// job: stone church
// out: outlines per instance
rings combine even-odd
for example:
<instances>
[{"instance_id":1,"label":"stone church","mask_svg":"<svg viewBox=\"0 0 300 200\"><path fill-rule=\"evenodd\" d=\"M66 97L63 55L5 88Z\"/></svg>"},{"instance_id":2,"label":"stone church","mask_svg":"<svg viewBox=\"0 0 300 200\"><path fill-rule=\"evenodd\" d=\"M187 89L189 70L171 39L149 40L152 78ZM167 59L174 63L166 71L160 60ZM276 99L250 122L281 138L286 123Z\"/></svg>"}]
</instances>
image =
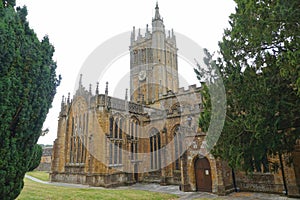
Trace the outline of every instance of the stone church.
<instances>
[{"instance_id":1,"label":"stone church","mask_svg":"<svg viewBox=\"0 0 300 200\"><path fill-rule=\"evenodd\" d=\"M138 182L178 185L182 191L204 191L223 195L236 189L269 192L276 192L281 193L284 189L281 173L256 174L251 179L240 172L235 173L227 166L226 162L216 159L205 150L205 135L198 126L198 120L201 109L200 87L192 85L187 89L179 88L178 61L176 38L173 31L166 32L163 19L160 14L158 5L156 5L151 30L147 28L144 34L133 29L130 40L130 90L123 100L108 95L108 82L103 95L99 91L98 83L94 94L91 90L91 86L88 90L81 84L84 76L80 76L79 87L71 100L70 96L62 100L58 123L57 138L54 143L50 179L55 182L64 182L85 184L95 186L111 187L132 184ZM299 178L296 180L296 170L292 167L286 167L286 184L295 194L299 194Z\"/></svg>"}]
</instances>

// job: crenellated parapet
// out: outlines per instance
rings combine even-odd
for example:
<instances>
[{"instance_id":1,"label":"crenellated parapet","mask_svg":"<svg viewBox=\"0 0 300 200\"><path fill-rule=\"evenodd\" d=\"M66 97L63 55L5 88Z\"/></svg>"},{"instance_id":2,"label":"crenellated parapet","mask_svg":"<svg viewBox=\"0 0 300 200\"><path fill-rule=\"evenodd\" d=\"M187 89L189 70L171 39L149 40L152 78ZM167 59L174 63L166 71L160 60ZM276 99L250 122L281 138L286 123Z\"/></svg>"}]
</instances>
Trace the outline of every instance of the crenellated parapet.
<instances>
[{"instance_id":1,"label":"crenellated parapet","mask_svg":"<svg viewBox=\"0 0 300 200\"><path fill-rule=\"evenodd\" d=\"M72 105L73 99L84 98L88 105L90 109L96 108L96 110L109 112L110 111L117 111L130 113L137 114L149 117L153 119L157 119L167 117L174 117L182 115L191 114L196 114L200 113L200 106L201 102L200 93L201 87L197 87L195 84L190 86L186 89L183 87L179 88L177 92L174 92L170 90L165 94L164 93L158 101L160 105L158 108L154 103L153 105L149 104L147 106L130 100L129 102L125 94L125 99L121 99L109 96L108 95L108 82L106 85L105 94L99 94L98 82L95 93L94 95L91 90L91 84L88 91L82 84L82 77L81 75L79 87L71 100L69 92L67 99L63 96L61 104L61 108L60 117L66 117Z\"/></svg>"},{"instance_id":2,"label":"crenellated parapet","mask_svg":"<svg viewBox=\"0 0 300 200\"><path fill-rule=\"evenodd\" d=\"M183 88L185 87L180 87L176 93L174 94L178 95L181 95L191 93L199 93L201 89L201 87L197 87L196 84L192 84L194 85L189 85L187 89Z\"/></svg>"},{"instance_id":3,"label":"crenellated parapet","mask_svg":"<svg viewBox=\"0 0 300 200\"><path fill-rule=\"evenodd\" d=\"M147 29L138 29L137 34L136 32L135 25L131 33L131 47L135 46L146 47L150 48L152 43L153 29L149 28L147 23L146 28ZM169 30L168 29L168 34L165 33L165 30L163 31L164 39L169 48L174 47L172 48L176 48L176 37L173 29ZM142 35L142 30L145 32Z\"/></svg>"},{"instance_id":4,"label":"crenellated parapet","mask_svg":"<svg viewBox=\"0 0 300 200\"><path fill-rule=\"evenodd\" d=\"M202 102L201 101L201 96L200 91L202 88L195 85L191 85L186 89L183 87L181 88L176 92L169 90L166 94L162 95L160 99L158 99L159 104L165 111L167 116L169 117L173 117L182 115L195 114L199 114L200 112Z\"/></svg>"},{"instance_id":5,"label":"crenellated parapet","mask_svg":"<svg viewBox=\"0 0 300 200\"><path fill-rule=\"evenodd\" d=\"M134 49L139 46L147 47L148 48L152 47L153 48L163 49L167 50L169 48L175 48L176 50L176 37L175 37L173 29L168 31L168 35L167 33L166 35L165 26L163 22L163 19L160 14L158 4L156 4L155 11L155 15L153 19L152 17L152 28L150 31L148 24L147 24L143 35L142 35L140 27L136 33L135 27L133 27L133 31L131 33L131 45L130 49Z\"/></svg>"}]
</instances>

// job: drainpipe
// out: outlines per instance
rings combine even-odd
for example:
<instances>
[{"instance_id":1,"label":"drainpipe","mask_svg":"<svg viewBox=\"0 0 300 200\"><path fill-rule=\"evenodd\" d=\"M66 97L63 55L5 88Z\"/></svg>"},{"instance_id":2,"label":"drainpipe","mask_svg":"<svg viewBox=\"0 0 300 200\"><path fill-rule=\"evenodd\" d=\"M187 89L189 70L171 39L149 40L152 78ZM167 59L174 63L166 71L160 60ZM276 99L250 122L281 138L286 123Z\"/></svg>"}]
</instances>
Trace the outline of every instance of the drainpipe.
<instances>
[{"instance_id":1,"label":"drainpipe","mask_svg":"<svg viewBox=\"0 0 300 200\"><path fill-rule=\"evenodd\" d=\"M234 170L232 167L232 175L234 190L236 192L238 192L238 189L236 183L236 179Z\"/></svg>"},{"instance_id":2,"label":"drainpipe","mask_svg":"<svg viewBox=\"0 0 300 200\"><path fill-rule=\"evenodd\" d=\"M283 154L279 153L279 158L281 169L283 182L284 188L285 189L284 194L287 195L288 195L288 191L285 177L284 168L283 162L282 159L282 155Z\"/></svg>"}]
</instances>

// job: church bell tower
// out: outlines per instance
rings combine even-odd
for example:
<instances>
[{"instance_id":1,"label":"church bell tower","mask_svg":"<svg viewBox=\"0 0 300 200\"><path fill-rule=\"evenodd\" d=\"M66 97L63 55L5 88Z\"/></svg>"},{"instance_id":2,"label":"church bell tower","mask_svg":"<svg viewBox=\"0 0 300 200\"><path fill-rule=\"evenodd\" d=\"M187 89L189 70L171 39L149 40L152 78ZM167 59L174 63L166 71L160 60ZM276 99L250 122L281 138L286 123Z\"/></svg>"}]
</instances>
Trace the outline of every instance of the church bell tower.
<instances>
[{"instance_id":1,"label":"church bell tower","mask_svg":"<svg viewBox=\"0 0 300 200\"><path fill-rule=\"evenodd\" d=\"M171 90L173 92L177 92L179 86L178 75L178 64L176 40L173 30L166 33L164 23L159 11L158 2L155 8L155 15L152 21L152 29L150 31L147 23L144 35L141 34L141 29L138 30L136 36L136 31L134 26L131 34L130 53L130 93L131 101L146 104L150 104L156 102L164 94Z\"/></svg>"}]
</instances>

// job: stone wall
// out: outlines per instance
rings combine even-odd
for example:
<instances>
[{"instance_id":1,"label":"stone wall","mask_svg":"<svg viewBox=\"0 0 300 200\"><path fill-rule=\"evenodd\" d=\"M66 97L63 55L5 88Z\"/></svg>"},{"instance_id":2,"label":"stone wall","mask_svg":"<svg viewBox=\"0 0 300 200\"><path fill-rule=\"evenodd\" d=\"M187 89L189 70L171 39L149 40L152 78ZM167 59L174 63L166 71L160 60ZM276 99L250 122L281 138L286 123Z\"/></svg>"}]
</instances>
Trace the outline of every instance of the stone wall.
<instances>
[{"instance_id":1,"label":"stone wall","mask_svg":"<svg viewBox=\"0 0 300 200\"><path fill-rule=\"evenodd\" d=\"M300 191L298 174L299 168L298 163L299 165L299 157L295 157L297 154L297 147L294 156L294 163L288 165L286 161L288 157L282 155L284 176L283 176L281 168L276 172L262 173L255 172L251 175L247 175L243 172L236 172L236 183L238 188L242 191L247 191L262 192L273 193L284 194L287 192L288 196L296 197L300 197ZM279 162L278 156L276 156L271 158L273 162ZM286 189L284 184L284 180L286 184Z\"/></svg>"},{"instance_id":2,"label":"stone wall","mask_svg":"<svg viewBox=\"0 0 300 200\"><path fill-rule=\"evenodd\" d=\"M120 186L128 184L127 183L128 177L129 175L125 173L121 172L116 172L118 173L110 174L92 174L87 176L86 179L86 183L89 185L93 186L112 187Z\"/></svg>"},{"instance_id":3,"label":"stone wall","mask_svg":"<svg viewBox=\"0 0 300 200\"><path fill-rule=\"evenodd\" d=\"M86 176L85 174L75 173L57 173L51 172L50 175L50 181L53 182L60 182L76 184L86 184Z\"/></svg>"},{"instance_id":4,"label":"stone wall","mask_svg":"<svg viewBox=\"0 0 300 200\"><path fill-rule=\"evenodd\" d=\"M52 152L53 148L51 147L47 147L43 148L43 151L40 163L39 166L34 170L41 171L48 171L48 173L51 169L51 162Z\"/></svg>"},{"instance_id":5,"label":"stone wall","mask_svg":"<svg viewBox=\"0 0 300 200\"><path fill-rule=\"evenodd\" d=\"M161 181L161 171L159 170L160 171L149 172L144 174L143 178L143 182L148 183L160 183Z\"/></svg>"},{"instance_id":6,"label":"stone wall","mask_svg":"<svg viewBox=\"0 0 300 200\"><path fill-rule=\"evenodd\" d=\"M266 173L255 173L251 175L246 175L245 173L241 172L236 172L236 182L238 189L239 187L241 191L254 191L261 192L274 193L278 193L282 194L284 190L283 184L279 177L279 174L275 175L276 174Z\"/></svg>"},{"instance_id":7,"label":"stone wall","mask_svg":"<svg viewBox=\"0 0 300 200\"><path fill-rule=\"evenodd\" d=\"M64 173L52 173L54 172L50 173L50 181L53 182L60 182L77 184L81 184L99 187L99 186L104 187L113 187L125 185L132 183L128 177L132 175L130 174L120 172L112 174L96 174L76 173L72 173L68 172Z\"/></svg>"},{"instance_id":8,"label":"stone wall","mask_svg":"<svg viewBox=\"0 0 300 200\"><path fill-rule=\"evenodd\" d=\"M34 170L40 171L44 171L49 172L51 169L51 162L49 163L43 163L41 162L37 168Z\"/></svg>"}]
</instances>

